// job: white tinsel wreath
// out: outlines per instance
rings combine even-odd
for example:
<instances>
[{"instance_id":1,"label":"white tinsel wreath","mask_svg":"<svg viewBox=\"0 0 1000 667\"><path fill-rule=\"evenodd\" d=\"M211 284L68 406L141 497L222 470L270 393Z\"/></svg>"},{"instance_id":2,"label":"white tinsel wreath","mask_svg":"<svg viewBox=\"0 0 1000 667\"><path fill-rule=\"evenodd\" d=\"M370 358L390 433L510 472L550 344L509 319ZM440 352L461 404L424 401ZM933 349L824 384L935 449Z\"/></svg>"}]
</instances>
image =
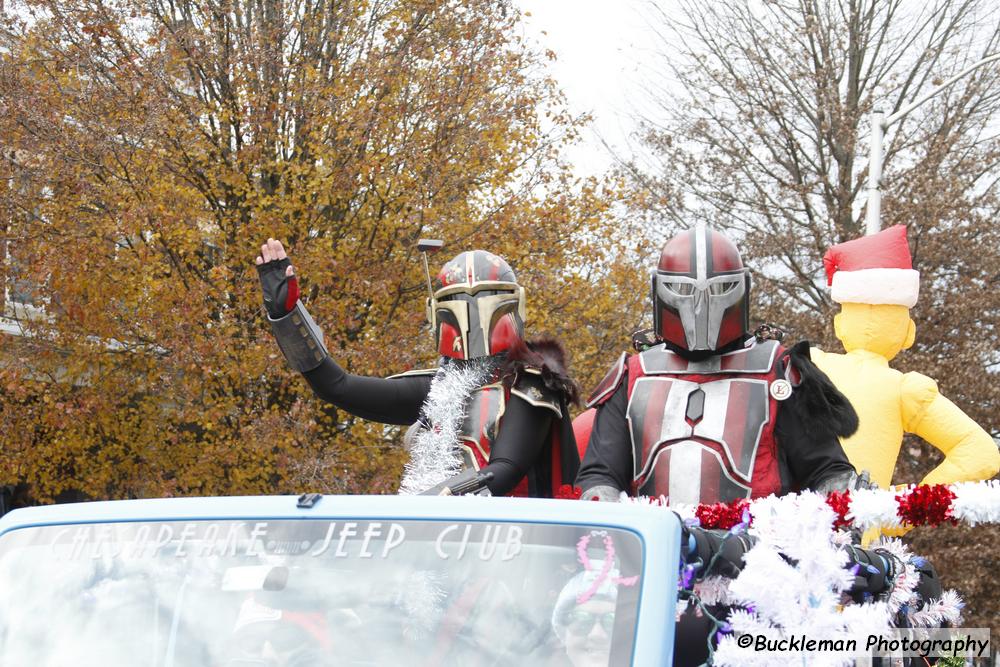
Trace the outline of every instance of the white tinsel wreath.
<instances>
[{"instance_id":1,"label":"white tinsel wreath","mask_svg":"<svg viewBox=\"0 0 1000 667\"><path fill-rule=\"evenodd\" d=\"M859 604L843 604L854 579L844 547L848 540L847 532L834 530L835 513L822 496L813 492L779 497L772 496L754 501L749 508L753 521L747 533L757 538L756 544L744 557L745 566L739 576L729 581L716 577L695 584L694 593L706 604L723 601L744 606L731 612L727 620L731 633L722 637L713 657L713 664L734 666L783 665L795 657L788 654L768 654L737 646L736 635L743 633L776 637L805 636L836 640L889 631L898 613L905 606L915 609L918 576L908 548L897 539L888 538L869 546L889 553L898 567L891 591L880 599ZM925 627L946 621L957 624L962 601L949 590L938 600L932 600L921 610L908 612L908 622L915 627ZM850 665L853 659L832 654L804 656L810 665ZM659 501L641 501L659 506ZM686 508L680 508L683 513L690 515Z\"/></svg>"},{"instance_id":2,"label":"white tinsel wreath","mask_svg":"<svg viewBox=\"0 0 1000 667\"><path fill-rule=\"evenodd\" d=\"M735 580L714 577L693 584L693 597L705 604L742 604L747 608L731 610L726 630L774 637L800 635L830 639L864 636L889 630L903 609L909 626L917 628L959 624L963 602L954 591L945 591L939 599L927 600L919 610L915 590L919 578L909 549L896 538L883 538L867 548L887 551L897 568L890 591L879 599L858 604L843 604L854 575L846 568L849 533L833 529L835 514L823 495L808 492L780 497L771 496L750 501L747 507L752 522L748 532L758 538L757 544L745 555L745 568ZM846 518L855 528L899 527L902 504L917 488L912 488L857 490L850 494ZM948 484L953 497L949 506L950 517L967 524L1000 523L1000 480ZM732 633L722 637L712 660L718 665L785 665L791 657L787 654L773 655L739 648ZM686 522L697 524L698 506L669 504L666 498L625 498L621 501L657 507L668 507ZM851 659L830 655L807 655L808 664L828 665L852 664ZM678 605L678 615L690 605L686 599Z\"/></svg>"}]
</instances>

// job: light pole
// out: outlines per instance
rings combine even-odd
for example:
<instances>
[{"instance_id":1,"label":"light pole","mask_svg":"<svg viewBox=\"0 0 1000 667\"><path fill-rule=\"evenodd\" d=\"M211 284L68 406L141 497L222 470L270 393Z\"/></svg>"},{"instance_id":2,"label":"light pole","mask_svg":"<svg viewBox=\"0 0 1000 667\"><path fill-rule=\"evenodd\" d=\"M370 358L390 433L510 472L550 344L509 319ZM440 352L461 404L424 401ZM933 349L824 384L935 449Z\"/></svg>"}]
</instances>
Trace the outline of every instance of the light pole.
<instances>
[{"instance_id":1,"label":"light pole","mask_svg":"<svg viewBox=\"0 0 1000 667\"><path fill-rule=\"evenodd\" d=\"M977 68L1000 58L1000 52L982 59L945 81L941 85L901 108L887 118L880 109L875 109L872 113L871 125L872 124L867 194L866 235L876 234L880 229L880 216L881 200L880 181L882 173L883 151L883 141L885 130L919 106Z\"/></svg>"}]
</instances>

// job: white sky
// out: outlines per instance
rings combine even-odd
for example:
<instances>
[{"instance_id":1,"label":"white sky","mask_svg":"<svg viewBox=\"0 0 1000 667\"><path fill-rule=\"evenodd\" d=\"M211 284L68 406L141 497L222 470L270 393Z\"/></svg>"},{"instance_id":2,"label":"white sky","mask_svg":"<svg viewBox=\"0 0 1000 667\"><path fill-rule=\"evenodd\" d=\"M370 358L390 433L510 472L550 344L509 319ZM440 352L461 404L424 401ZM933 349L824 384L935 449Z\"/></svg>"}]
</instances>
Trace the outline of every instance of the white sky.
<instances>
[{"instance_id":1,"label":"white sky","mask_svg":"<svg viewBox=\"0 0 1000 667\"><path fill-rule=\"evenodd\" d=\"M524 19L525 35L542 47L554 51L558 58L549 69L564 92L574 113L591 113L594 124L582 134L583 144L568 153L579 175L601 175L612 163L612 158L601 142L601 137L618 152L627 154L627 139L637 126L631 111L641 102L641 93L637 85L641 78L641 62L651 47L654 38L641 16L640 9L647 0L515 0L523 11L532 14Z\"/></svg>"}]
</instances>

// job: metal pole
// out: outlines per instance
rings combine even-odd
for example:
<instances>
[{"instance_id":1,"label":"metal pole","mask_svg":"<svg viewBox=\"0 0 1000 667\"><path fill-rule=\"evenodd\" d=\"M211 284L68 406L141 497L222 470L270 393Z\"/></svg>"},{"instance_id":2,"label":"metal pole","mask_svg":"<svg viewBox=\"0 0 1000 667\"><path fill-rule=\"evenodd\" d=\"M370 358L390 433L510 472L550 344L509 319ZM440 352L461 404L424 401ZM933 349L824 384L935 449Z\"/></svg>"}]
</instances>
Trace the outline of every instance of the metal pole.
<instances>
[{"instance_id":1,"label":"metal pole","mask_svg":"<svg viewBox=\"0 0 1000 667\"><path fill-rule=\"evenodd\" d=\"M881 202L880 181L882 173L883 150L884 114L881 110L877 109L872 112L871 121L871 138L866 209L866 236L878 233L880 229L880 210Z\"/></svg>"},{"instance_id":2,"label":"metal pole","mask_svg":"<svg viewBox=\"0 0 1000 667\"><path fill-rule=\"evenodd\" d=\"M432 300L434 296L434 292L430 275L429 268L429 264L427 255L427 251L422 252L423 261L425 269L425 273L429 296Z\"/></svg>"},{"instance_id":3,"label":"metal pole","mask_svg":"<svg viewBox=\"0 0 1000 667\"><path fill-rule=\"evenodd\" d=\"M876 109L872 114L872 127L866 209L866 236L880 232L880 212L881 202L880 181L882 173L884 131L911 111L974 70L993 61L1000 59L1000 53L983 58L947 80L936 88L903 107L886 119L882 111Z\"/></svg>"},{"instance_id":4,"label":"metal pole","mask_svg":"<svg viewBox=\"0 0 1000 667\"><path fill-rule=\"evenodd\" d=\"M1000 53L984 58L943 82L940 86L900 109L885 120L883 127L887 128L914 109L953 84L960 79L980 67L993 61L1000 59Z\"/></svg>"}]
</instances>

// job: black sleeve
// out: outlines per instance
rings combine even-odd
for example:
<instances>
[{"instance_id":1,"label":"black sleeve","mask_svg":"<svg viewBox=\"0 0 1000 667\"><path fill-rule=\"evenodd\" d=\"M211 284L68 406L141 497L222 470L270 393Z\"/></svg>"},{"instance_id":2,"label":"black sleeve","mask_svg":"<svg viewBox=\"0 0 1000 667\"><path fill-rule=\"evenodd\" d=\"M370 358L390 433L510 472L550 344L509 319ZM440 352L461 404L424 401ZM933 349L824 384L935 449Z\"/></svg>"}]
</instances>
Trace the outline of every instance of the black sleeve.
<instances>
[{"instance_id":1,"label":"black sleeve","mask_svg":"<svg viewBox=\"0 0 1000 667\"><path fill-rule=\"evenodd\" d=\"M519 397L512 394L506 406L497 437L491 448L489 462L482 470L494 473L494 478L488 485L491 493L496 496L505 495L512 491L528 472L538 457L550 435L551 422L555 414L547 408L533 406Z\"/></svg>"},{"instance_id":2,"label":"black sleeve","mask_svg":"<svg viewBox=\"0 0 1000 667\"><path fill-rule=\"evenodd\" d=\"M598 407L586 452L575 484L584 491L597 486L611 486L619 490L631 491L632 467L632 459L631 446L626 418L628 381L627 371L615 392L605 403Z\"/></svg>"},{"instance_id":3,"label":"black sleeve","mask_svg":"<svg viewBox=\"0 0 1000 667\"><path fill-rule=\"evenodd\" d=\"M827 424L810 423L804 412L804 406L799 404L805 398L798 392L794 392L787 400L781 403L776 419L775 430L776 444L780 450L780 454L791 477L791 490L811 489L824 480L854 471L854 467L849 461L836 434Z\"/></svg>"},{"instance_id":4,"label":"black sleeve","mask_svg":"<svg viewBox=\"0 0 1000 667\"><path fill-rule=\"evenodd\" d=\"M318 397L354 415L365 419L389 424L408 425L417 421L420 410L430 388L431 377L416 375L390 379L361 376L349 374L328 356L319 367L303 374Z\"/></svg>"}]
</instances>

